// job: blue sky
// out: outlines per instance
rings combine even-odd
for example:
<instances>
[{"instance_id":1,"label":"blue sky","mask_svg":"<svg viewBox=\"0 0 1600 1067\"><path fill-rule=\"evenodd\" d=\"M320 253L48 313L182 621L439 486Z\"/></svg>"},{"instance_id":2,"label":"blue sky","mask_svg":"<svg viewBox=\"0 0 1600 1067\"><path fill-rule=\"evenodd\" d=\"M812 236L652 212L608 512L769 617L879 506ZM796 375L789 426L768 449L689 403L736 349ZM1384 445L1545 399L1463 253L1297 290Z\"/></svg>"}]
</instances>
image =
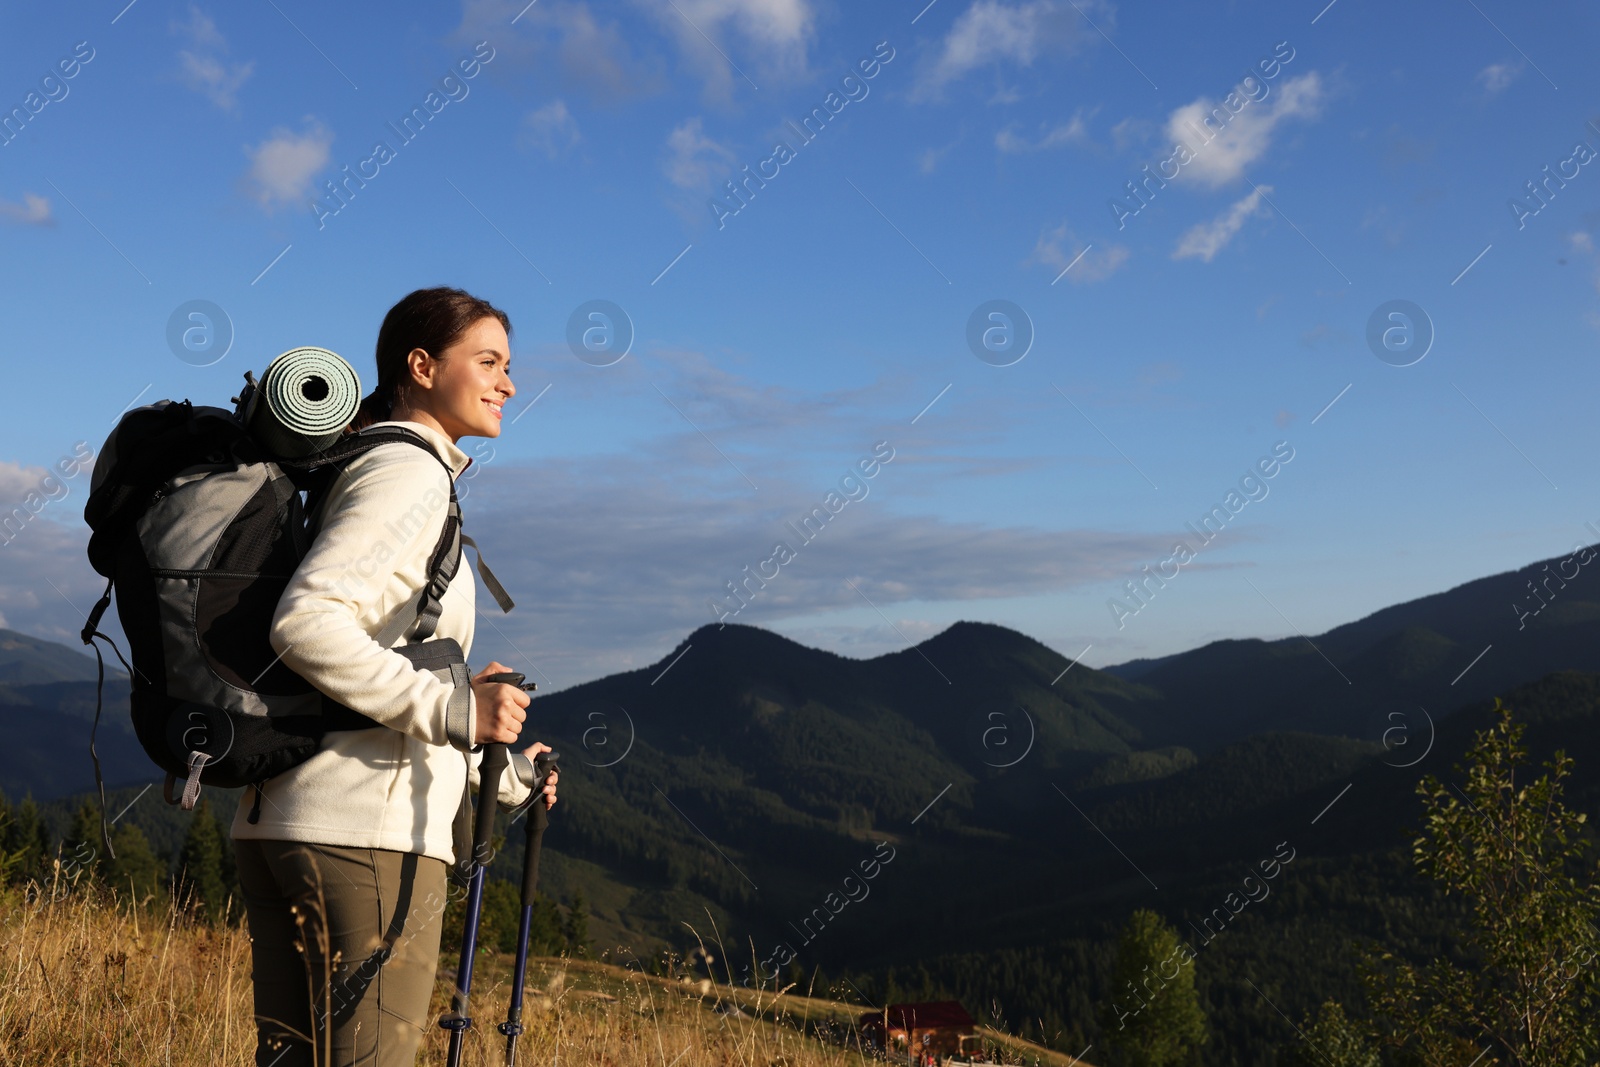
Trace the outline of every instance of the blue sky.
<instances>
[{"instance_id":1,"label":"blue sky","mask_svg":"<svg viewBox=\"0 0 1600 1067\"><path fill-rule=\"evenodd\" d=\"M10 509L81 439L97 449L125 406L168 397L222 405L278 352L311 343L343 354L371 388L375 332L388 305L420 285L459 284L509 311L518 391L499 440L461 442L480 459L465 500L468 527L520 606L479 626L473 659L511 661L556 689L656 660L714 614L708 602L784 539L796 552L735 618L850 656L881 655L969 618L1011 626L1096 667L1227 637L1313 633L1397 602L1566 551L1600 521L1593 415L1600 299L1595 14L1574 4L1312 2L1132 8L1101 0L619 0L397 5L381 18L284 0L235 7L139 1L9 10L0 39L0 109L20 108L0 140L0 222L7 344L0 492ZM83 557L85 473L0 550L0 613L9 627L70 642L101 584ZM1294 456L1131 618L1109 604L1282 441ZM635 336L626 356L581 360L567 344L569 318L593 299L621 307ZM1377 356L1367 340L1369 318L1395 299L1420 307L1434 336L1425 357ZM1021 360L968 346L969 318L995 299L1022 309L1034 338ZM894 454L808 545L787 531L881 441ZM222 308L232 346L180 359L168 342L168 319L195 299ZM747 166L769 178L739 205L723 186ZM370 177L337 204L324 189L347 168ZM405 141L394 127L414 109L427 120ZM817 108L810 141L792 127ZM1154 172L1140 203L1125 188Z\"/></svg>"}]
</instances>

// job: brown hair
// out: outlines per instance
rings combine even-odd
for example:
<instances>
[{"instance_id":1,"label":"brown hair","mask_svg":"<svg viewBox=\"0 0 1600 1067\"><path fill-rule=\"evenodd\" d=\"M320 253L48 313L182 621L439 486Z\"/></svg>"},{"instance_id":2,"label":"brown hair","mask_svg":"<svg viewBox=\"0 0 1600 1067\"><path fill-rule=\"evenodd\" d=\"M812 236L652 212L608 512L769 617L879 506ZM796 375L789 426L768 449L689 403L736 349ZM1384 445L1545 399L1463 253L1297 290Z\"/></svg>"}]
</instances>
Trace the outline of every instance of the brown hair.
<instances>
[{"instance_id":1,"label":"brown hair","mask_svg":"<svg viewBox=\"0 0 1600 1067\"><path fill-rule=\"evenodd\" d=\"M459 340L472 325L484 318L492 317L499 321L510 336L511 328L508 315L488 302L457 288L437 287L416 290L404 297L388 311L380 328L376 345L377 385L361 402L345 433L355 433L375 423L392 420L398 387L409 380L408 356L411 351L419 348L436 357Z\"/></svg>"}]
</instances>

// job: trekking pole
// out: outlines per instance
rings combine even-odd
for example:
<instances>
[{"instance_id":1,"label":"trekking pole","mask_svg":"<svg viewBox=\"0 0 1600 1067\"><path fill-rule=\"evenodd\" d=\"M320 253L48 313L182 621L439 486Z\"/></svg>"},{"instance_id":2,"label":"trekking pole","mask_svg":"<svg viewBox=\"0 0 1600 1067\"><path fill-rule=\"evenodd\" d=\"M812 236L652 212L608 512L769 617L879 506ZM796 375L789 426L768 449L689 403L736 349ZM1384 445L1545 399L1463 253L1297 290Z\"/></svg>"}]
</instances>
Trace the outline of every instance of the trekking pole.
<instances>
[{"instance_id":1,"label":"trekking pole","mask_svg":"<svg viewBox=\"0 0 1600 1067\"><path fill-rule=\"evenodd\" d=\"M464 921L461 952L451 1010L442 1017L440 1026L450 1031L447 1061L449 1067L460 1067L465 1034L473 1024L467 1013L471 980L481 909L483 888L501 774L508 765L508 746L503 743L486 744L479 767L480 782L477 806L469 892ZM510 682L513 677L519 685L522 676L502 673L486 676L482 682Z\"/></svg>"},{"instance_id":2,"label":"trekking pole","mask_svg":"<svg viewBox=\"0 0 1600 1067\"><path fill-rule=\"evenodd\" d=\"M537 887L542 836L548 824L547 808L543 801L542 791L551 771L556 768L557 753L539 753L534 762L533 798L528 815L524 872L521 895L522 911L511 997L507 1018L497 1029L506 1037L505 1067L515 1067L515 1049L518 1037L523 1031L521 1019L528 953L534 902Z\"/></svg>"}]
</instances>

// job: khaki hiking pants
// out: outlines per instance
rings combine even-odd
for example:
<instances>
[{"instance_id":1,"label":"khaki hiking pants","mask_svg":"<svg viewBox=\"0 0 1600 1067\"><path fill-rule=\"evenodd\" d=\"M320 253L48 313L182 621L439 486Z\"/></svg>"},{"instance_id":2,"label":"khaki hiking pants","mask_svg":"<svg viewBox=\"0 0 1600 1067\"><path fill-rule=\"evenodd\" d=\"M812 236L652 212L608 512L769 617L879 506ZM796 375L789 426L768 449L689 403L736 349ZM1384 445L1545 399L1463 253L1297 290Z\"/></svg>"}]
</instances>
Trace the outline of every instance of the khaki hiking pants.
<instances>
[{"instance_id":1,"label":"khaki hiking pants","mask_svg":"<svg viewBox=\"0 0 1600 1067\"><path fill-rule=\"evenodd\" d=\"M447 901L447 863L414 853L272 840L234 840L237 869L252 945L252 976L258 1037L255 1064L265 1067L412 1067L430 1021L429 1012L439 954L443 912Z\"/></svg>"}]
</instances>

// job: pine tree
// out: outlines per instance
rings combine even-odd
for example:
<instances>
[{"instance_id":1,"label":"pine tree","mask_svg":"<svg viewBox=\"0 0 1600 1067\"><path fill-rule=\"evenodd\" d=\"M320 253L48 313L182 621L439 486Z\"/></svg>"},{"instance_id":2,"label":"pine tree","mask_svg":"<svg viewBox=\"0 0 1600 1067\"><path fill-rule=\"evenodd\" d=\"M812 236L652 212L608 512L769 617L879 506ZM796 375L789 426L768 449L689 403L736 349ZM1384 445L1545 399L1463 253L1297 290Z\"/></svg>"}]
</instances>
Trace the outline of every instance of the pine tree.
<instances>
[{"instance_id":1,"label":"pine tree","mask_svg":"<svg viewBox=\"0 0 1600 1067\"><path fill-rule=\"evenodd\" d=\"M566 948L573 957L587 957L591 943L588 930L588 915L585 900L581 890L575 890L571 899L562 932L566 942Z\"/></svg>"},{"instance_id":2,"label":"pine tree","mask_svg":"<svg viewBox=\"0 0 1600 1067\"><path fill-rule=\"evenodd\" d=\"M103 864L103 876L109 886L119 894L127 894L136 903L153 896L160 898L164 889L166 866L153 852L144 833L134 825L124 824L117 827L113 835L113 845L116 858Z\"/></svg>"},{"instance_id":3,"label":"pine tree","mask_svg":"<svg viewBox=\"0 0 1600 1067\"><path fill-rule=\"evenodd\" d=\"M529 951L533 954L551 956L559 955L566 943L563 927L563 918L556 903L542 892L535 896L529 941Z\"/></svg>"},{"instance_id":4,"label":"pine tree","mask_svg":"<svg viewBox=\"0 0 1600 1067\"><path fill-rule=\"evenodd\" d=\"M16 808L12 820L7 827L4 847L7 853L17 855L17 862L11 873L14 880L40 879L44 876L46 859L51 853L47 831L39 808L30 791Z\"/></svg>"},{"instance_id":5,"label":"pine tree","mask_svg":"<svg viewBox=\"0 0 1600 1067\"><path fill-rule=\"evenodd\" d=\"M485 878L477 943L484 949L515 953L521 918L520 886L503 879Z\"/></svg>"},{"instance_id":6,"label":"pine tree","mask_svg":"<svg viewBox=\"0 0 1600 1067\"><path fill-rule=\"evenodd\" d=\"M196 809L179 856L178 897L180 905L193 908L197 914L212 922L226 921L223 911L227 899L222 870L222 849L219 825L211 812L208 800L203 799Z\"/></svg>"},{"instance_id":7,"label":"pine tree","mask_svg":"<svg viewBox=\"0 0 1600 1067\"><path fill-rule=\"evenodd\" d=\"M62 842L59 856L61 880L74 882L91 878L98 870L102 857L99 812L91 802L85 800L76 808L67 836Z\"/></svg>"},{"instance_id":8,"label":"pine tree","mask_svg":"<svg viewBox=\"0 0 1600 1067\"><path fill-rule=\"evenodd\" d=\"M0 789L0 888L9 885L15 877L17 868L22 858L20 852L12 852L9 847L11 828L14 818L13 811L2 789Z\"/></svg>"},{"instance_id":9,"label":"pine tree","mask_svg":"<svg viewBox=\"0 0 1600 1067\"><path fill-rule=\"evenodd\" d=\"M1151 910L1141 909L1134 912L1120 934L1109 1003L1102 1007L1102 1029L1125 1062L1138 1067L1161 1067L1184 1060L1191 1049L1206 1043L1205 1021L1194 982L1194 949L1181 942L1175 930Z\"/></svg>"}]
</instances>

